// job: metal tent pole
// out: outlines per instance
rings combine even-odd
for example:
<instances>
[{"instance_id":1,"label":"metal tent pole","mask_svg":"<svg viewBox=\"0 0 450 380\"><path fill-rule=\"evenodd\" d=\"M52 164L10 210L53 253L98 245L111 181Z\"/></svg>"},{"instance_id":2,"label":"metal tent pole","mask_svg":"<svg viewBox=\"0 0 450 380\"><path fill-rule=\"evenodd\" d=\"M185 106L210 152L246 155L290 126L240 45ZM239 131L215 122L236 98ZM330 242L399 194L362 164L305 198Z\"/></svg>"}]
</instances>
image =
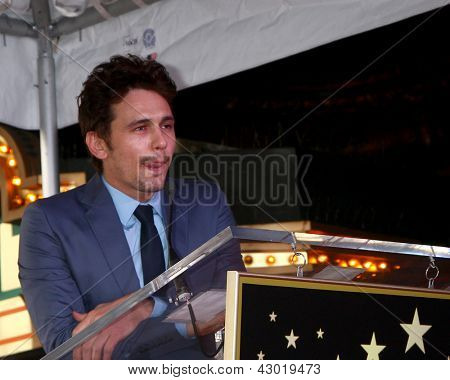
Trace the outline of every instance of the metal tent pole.
<instances>
[{"instance_id":1,"label":"metal tent pole","mask_svg":"<svg viewBox=\"0 0 450 380\"><path fill-rule=\"evenodd\" d=\"M47 0L33 0L31 3L34 19L38 33L38 66L39 100L40 122L40 137L41 167L43 192L44 198L59 193L58 139L57 128L56 93L55 76L55 65L51 41L49 37L50 23L50 10Z\"/></svg>"}]
</instances>

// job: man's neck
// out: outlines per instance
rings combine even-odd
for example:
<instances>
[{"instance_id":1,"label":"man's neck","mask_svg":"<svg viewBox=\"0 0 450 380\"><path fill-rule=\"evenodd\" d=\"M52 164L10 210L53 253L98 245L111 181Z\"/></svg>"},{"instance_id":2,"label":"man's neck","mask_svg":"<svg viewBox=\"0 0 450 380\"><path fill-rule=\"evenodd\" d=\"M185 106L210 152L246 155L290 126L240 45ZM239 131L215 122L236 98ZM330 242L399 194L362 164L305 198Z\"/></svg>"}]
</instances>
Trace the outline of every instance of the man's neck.
<instances>
[{"instance_id":1,"label":"man's neck","mask_svg":"<svg viewBox=\"0 0 450 380\"><path fill-rule=\"evenodd\" d=\"M136 189L130 189L126 188L119 182L113 180L115 179L108 178L103 172L103 176L104 180L106 180L108 184L117 190L136 200L141 203L143 203L147 202L153 197L154 193L155 192L142 192Z\"/></svg>"}]
</instances>

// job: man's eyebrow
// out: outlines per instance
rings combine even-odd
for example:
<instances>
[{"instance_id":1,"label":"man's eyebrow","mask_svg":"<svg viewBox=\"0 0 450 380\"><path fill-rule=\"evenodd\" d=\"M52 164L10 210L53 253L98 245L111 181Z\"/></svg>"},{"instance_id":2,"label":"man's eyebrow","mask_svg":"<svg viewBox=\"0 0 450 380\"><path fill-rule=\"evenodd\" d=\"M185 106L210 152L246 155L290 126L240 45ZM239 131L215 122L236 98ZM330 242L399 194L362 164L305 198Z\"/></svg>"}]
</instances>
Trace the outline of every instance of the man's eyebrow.
<instances>
[{"instance_id":1,"label":"man's eyebrow","mask_svg":"<svg viewBox=\"0 0 450 380\"><path fill-rule=\"evenodd\" d=\"M140 118L142 119L138 119L134 120L127 125L127 127L132 127L136 125L143 124L151 123L155 123L155 121L153 119L149 118ZM174 121L174 117L169 115L162 117L160 123L161 123L169 121Z\"/></svg>"},{"instance_id":2,"label":"man's eyebrow","mask_svg":"<svg viewBox=\"0 0 450 380\"><path fill-rule=\"evenodd\" d=\"M134 120L127 125L129 127L131 127L135 125L140 124L151 122L152 120L148 118L141 118L143 119L138 119Z\"/></svg>"},{"instance_id":3,"label":"man's eyebrow","mask_svg":"<svg viewBox=\"0 0 450 380\"><path fill-rule=\"evenodd\" d=\"M165 116L161 119L161 122L172 121L174 121L175 120L173 116L169 115Z\"/></svg>"}]
</instances>

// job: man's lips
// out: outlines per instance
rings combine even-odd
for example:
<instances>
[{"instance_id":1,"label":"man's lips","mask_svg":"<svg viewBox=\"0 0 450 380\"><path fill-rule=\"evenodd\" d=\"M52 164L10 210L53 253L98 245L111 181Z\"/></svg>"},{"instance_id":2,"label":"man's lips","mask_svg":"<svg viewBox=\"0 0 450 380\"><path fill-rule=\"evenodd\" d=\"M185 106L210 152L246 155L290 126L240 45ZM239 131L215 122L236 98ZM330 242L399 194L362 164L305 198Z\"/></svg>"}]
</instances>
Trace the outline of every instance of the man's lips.
<instances>
[{"instance_id":1,"label":"man's lips","mask_svg":"<svg viewBox=\"0 0 450 380\"><path fill-rule=\"evenodd\" d=\"M140 163L143 165L161 165L168 164L170 161L170 157L164 156L156 158L157 157L149 158L151 157L145 158L141 158Z\"/></svg>"},{"instance_id":2,"label":"man's lips","mask_svg":"<svg viewBox=\"0 0 450 380\"><path fill-rule=\"evenodd\" d=\"M163 161L159 161L157 162L150 162L144 163L145 166L149 168L160 168L166 165L167 164Z\"/></svg>"},{"instance_id":3,"label":"man's lips","mask_svg":"<svg viewBox=\"0 0 450 380\"><path fill-rule=\"evenodd\" d=\"M159 173L166 169L167 165L169 164L170 160L168 157L167 159L159 160L145 160L142 164L146 170L148 170L155 173Z\"/></svg>"}]
</instances>

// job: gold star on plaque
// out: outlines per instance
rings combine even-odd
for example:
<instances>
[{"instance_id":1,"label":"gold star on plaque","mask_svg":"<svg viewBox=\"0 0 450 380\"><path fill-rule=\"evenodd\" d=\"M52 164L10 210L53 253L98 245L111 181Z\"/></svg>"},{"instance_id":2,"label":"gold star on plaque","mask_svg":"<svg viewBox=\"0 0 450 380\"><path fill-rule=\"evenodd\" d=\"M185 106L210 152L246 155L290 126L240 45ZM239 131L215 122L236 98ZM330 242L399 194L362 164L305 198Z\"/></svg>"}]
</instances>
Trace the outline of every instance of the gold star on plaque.
<instances>
[{"instance_id":1,"label":"gold star on plaque","mask_svg":"<svg viewBox=\"0 0 450 380\"><path fill-rule=\"evenodd\" d=\"M291 347L292 345L295 349L296 347L296 340L300 337L294 335L293 329L291 329L290 335L284 337L288 340L287 348Z\"/></svg>"},{"instance_id":2,"label":"gold star on plaque","mask_svg":"<svg viewBox=\"0 0 450 380\"><path fill-rule=\"evenodd\" d=\"M269 314L270 320L270 322L276 322L276 320L277 316L274 312L273 310L271 314Z\"/></svg>"},{"instance_id":3,"label":"gold star on plaque","mask_svg":"<svg viewBox=\"0 0 450 380\"><path fill-rule=\"evenodd\" d=\"M423 340L423 335L433 326L429 325L421 325L419 319L418 310L416 307L413 320L411 324L400 324L402 328L406 331L408 335L408 339L405 351L405 353L415 344L420 348L423 353L425 353L425 350Z\"/></svg>"},{"instance_id":4,"label":"gold star on plaque","mask_svg":"<svg viewBox=\"0 0 450 380\"><path fill-rule=\"evenodd\" d=\"M321 330L321 327L317 332L316 330L317 335L317 339L323 339L324 331Z\"/></svg>"},{"instance_id":5,"label":"gold star on plaque","mask_svg":"<svg viewBox=\"0 0 450 380\"><path fill-rule=\"evenodd\" d=\"M368 353L366 361L367 360L379 360L379 354L386 346L379 345L378 346L376 341L375 332L373 332L372 339L370 345L361 345L363 349Z\"/></svg>"},{"instance_id":6,"label":"gold star on plaque","mask_svg":"<svg viewBox=\"0 0 450 380\"><path fill-rule=\"evenodd\" d=\"M265 353L264 355L261 349L261 351L257 354L258 360L264 360Z\"/></svg>"}]
</instances>

